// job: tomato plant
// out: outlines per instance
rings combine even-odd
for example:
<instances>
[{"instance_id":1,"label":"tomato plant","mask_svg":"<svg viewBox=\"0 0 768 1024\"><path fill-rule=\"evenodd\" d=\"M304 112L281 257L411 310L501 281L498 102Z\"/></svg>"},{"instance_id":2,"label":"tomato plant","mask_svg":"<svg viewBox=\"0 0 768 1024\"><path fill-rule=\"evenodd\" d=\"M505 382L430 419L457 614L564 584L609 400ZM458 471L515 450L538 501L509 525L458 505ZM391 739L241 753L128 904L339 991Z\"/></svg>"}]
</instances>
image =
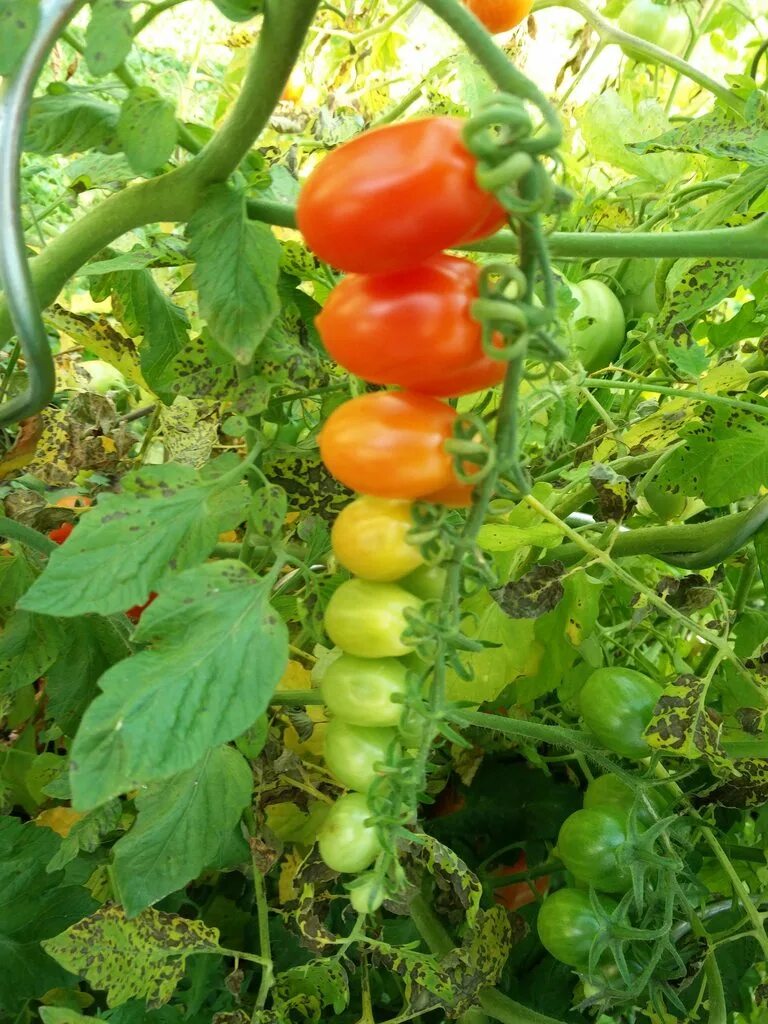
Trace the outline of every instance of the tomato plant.
<instances>
[{"instance_id":1,"label":"tomato plant","mask_svg":"<svg viewBox=\"0 0 768 1024\"><path fill-rule=\"evenodd\" d=\"M357 499L344 508L334 521L331 534L333 552L340 563L351 572L365 579L387 582L396 581L419 567L424 559L417 547L409 542L408 535L413 527L412 508L409 502L365 496Z\"/></svg>"},{"instance_id":2,"label":"tomato plant","mask_svg":"<svg viewBox=\"0 0 768 1024\"><path fill-rule=\"evenodd\" d=\"M397 385L424 394L445 397L463 394L500 383L505 371L504 363L483 354L480 323L471 316L471 304L479 297L478 284L480 268L472 262L441 254L415 268L390 274L349 275L332 291L316 324L329 354L349 371L373 383Z\"/></svg>"},{"instance_id":3,"label":"tomato plant","mask_svg":"<svg viewBox=\"0 0 768 1024\"><path fill-rule=\"evenodd\" d=\"M332 870L345 873L355 873L363 871L370 866L380 848L374 829L367 823L370 813L365 796L359 793L349 793L338 798L326 815L318 839L319 852L323 860Z\"/></svg>"},{"instance_id":4,"label":"tomato plant","mask_svg":"<svg viewBox=\"0 0 768 1024\"><path fill-rule=\"evenodd\" d=\"M456 414L451 407L433 398L406 392L380 392L357 397L336 408L325 423L319 438L321 455L330 472L349 488L372 496L405 499L426 497L454 483L453 464L445 445L452 435Z\"/></svg>"},{"instance_id":5,"label":"tomato plant","mask_svg":"<svg viewBox=\"0 0 768 1024\"><path fill-rule=\"evenodd\" d=\"M389 658L409 653L411 647L401 638L408 625L407 614L417 612L421 603L417 597L395 584L353 579L341 584L335 591L328 603L325 615L325 628L331 641L347 653L361 658Z\"/></svg>"},{"instance_id":6,"label":"tomato plant","mask_svg":"<svg viewBox=\"0 0 768 1024\"><path fill-rule=\"evenodd\" d=\"M529 15L533 5L533 0L465 0L467 6L489 31L495 33L505 32L513 28L521 22Z\"/></svg>"},{"instance_id":7,"label":"tomato plant","mask_svg":"<svg viewBox=\"0 0 768 1024\"><path fill-rule=\"evenodd\" d=\"M537 923L538 933L543 945L557 960L575 967L584 968L589 961L590 953L595 943L606 931L606 925L600 913L596 910L588 893L581 890L566 888L557 891L547 898L539 912ZM598 905L602 905L608 914L615 904L601 897Z\"/></svg>"},{"instance_id":8,"label":"tomato plant","mask_svg":"<svg viewBox=\"0 0 768 1024\"><path fill-rule=\"evenodd\" d=\"M399 724L403 708L402 702L406 693L406 666L394 658L362 658L344 654L332 662L324 671L321 681L321 691L327 708L340 720L359 726L395 726Z\"/></svg>"},{"instance_id":9,"label":"tomato plant","mask_svg":"<svg viewBox=\"0 0 768 1024\"><path fill-rule=\"evenodd\" d=\"M615 666L610 668L599 669L592 673L580 693L580 706L582 715L587 726L606 747L625 757L638 758L648 756L650 749L643 735L650 721L655 706L661 694L660 686L648 677L634 670Z\"/></svg>"},{"instance_id":10,"label":"tomato plant","mask_svg":"<svg viewBox=\"0 0 768 1024\"><path fill-rule=\"evenodd\" d=\"M476 162L462 140L463 121L457 118L435 117L389 125L356 137L324 158L302 188L297 211L298 225L309 247L316 255L339 269L360 273L384 273L414 267L448 247L476 238L477 229L503 222L504 216L494 196L480 188L475 179Z\"/></svg>"}]
</instances>

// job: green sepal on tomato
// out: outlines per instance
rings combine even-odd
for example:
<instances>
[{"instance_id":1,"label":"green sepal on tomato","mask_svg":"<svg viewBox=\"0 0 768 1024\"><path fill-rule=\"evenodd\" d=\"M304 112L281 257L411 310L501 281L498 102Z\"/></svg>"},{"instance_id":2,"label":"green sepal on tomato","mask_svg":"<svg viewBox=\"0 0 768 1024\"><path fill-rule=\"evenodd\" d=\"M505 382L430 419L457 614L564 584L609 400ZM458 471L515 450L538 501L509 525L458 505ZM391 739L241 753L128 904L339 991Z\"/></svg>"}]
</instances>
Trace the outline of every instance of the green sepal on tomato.
<instances>
[{"instance_id":1,"label":"green sepal on tomato","mask_svg":"<svg viewBox=\"0 0 768 1024\"><path fill-rule=\"evenodd\" d=\"M328 724L325 735L324 756L326 765L339 782L347 788L363 793L367 792L377 777L377 765L386 761L389 753L397 739L397 731L393 728L383 728L353 725L334 717Z\"/></svg>"},{"instance_id":2,"label":"green sepal on tomato","mask_svg":"<svg viewBox=\"0 0 768 1024\"><path fill-rule=\"evenodd\" d=\"M338 798L329 811L321 827L318 838L320 856L328 867L335 871L343 873L357 873L368 869L380 851L381 847L374 828L365 822L371 816L365 795L358 793L348 793Z\"/></svg>"},{"instance_id":3,"label":"green sepal on tomato","mask_svg":"<svg viewBox=\"0 0 768 1024\"><path fill-rule=\"evenodd\" d=\"M491 234L505 222L506 214L494 196L480 187L476 179L476 160L463 142L464 119L451 117L431 117L388 125L364 133L338 147L318 164L300 191L296 220L309 248L322 260L346 272L380 274L414 267L444 250L478 238L479 229Z\"/></svg>"},{"instance_id":4,"label":"green sepal on tomato","mask_svg":"<svg viewBox=\"0 0 768 1024\"><path fill-rule=\"evenodd\" d=\"M584 891L565 887L550 895L544 902L538 914L537 927L540 940L551 955L561 962L577 968L587 968L593 947L605 934L607 922L595 908L589 894ZM594 897L607 916L616 909L616 903L608 897Z\"/></svg>"},{"instance_id":5,"label":"green sepal on tomato","mask_svg":"<svg viewBox=\"0 0 768 1024\"><path fill-rule=\"evenodd\" d=\"M327 708L337 719L358 726L398 726L401 720L403 709L402 699L406 693L407 667L396 658L361 658L344 653L332 662L325 671L320 682L320 689Z\"/></svg>"},{"instance_id":6,"label":"green sepal on tomato","mask_svg":"<svg viewBox=\"0 0 768 1024\"><path fill-rule=\"evenodd\" d=\"M590 676L579 694L580 709L584 721L588 728L607 749L628 758L639 759L649 756L651 750L643 735L651 720L654 708L662 692L661 687L653 680L639 672L619 666L596 669Z\"/></svg>"},{"instance_id":7,"label":"green sepal on tomato","mask_svg":"<svg viewBox=\"0 0 768 1024\"><path fill-rule=\"evenodd\" d=\"M402 635L408 625L406 615L408 611L418 612L422 602L414 595L395 584L352 579L341 584L333 594L326 609L324 622L326 631L333 643L347 653L362 658L396 658L409 652L413 649L402 640Z\"/></svg>"},{"instance_id":8,"label":"green sepal on tomato","mask_svg":"<svg viewBox=\"0 0 768 1024\"><path fill-rule=\"evenodd\" d=\"M315 323L329 354L345 369L369 382L397 386L437 397L457 396L493 386L503 379L506 363L489 357L483 350L481 324L471 316L471 305L479 296L480 267L467 260L440 253L417 267L386 274L348 276L332 291Z\"/></svg>"},{"instance_id":9,"label":"green sepal on tomato","mask_svg":"<svg viewBox=\"0 0 768 1024\"><path fill-rule=\"evenodd\" d=\"M562 825L557 840L557 853L565 866L575 878L589 884L600 892L619 893L627 890L631 884L631 875L625 859L628 843L626 818L617 810L605 807L596 809L581 809L570 815Z\"/></svg>"}]
</instances>

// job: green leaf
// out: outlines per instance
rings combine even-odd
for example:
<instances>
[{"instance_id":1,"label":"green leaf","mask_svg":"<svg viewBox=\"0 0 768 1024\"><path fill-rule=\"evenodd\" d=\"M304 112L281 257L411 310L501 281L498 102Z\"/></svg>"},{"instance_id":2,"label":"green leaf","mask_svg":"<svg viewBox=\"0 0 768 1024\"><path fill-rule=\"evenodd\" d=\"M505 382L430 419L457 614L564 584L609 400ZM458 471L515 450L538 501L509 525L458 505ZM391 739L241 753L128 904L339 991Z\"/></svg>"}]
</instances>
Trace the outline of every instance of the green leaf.
<instances>
[{"instance_id":1,"label":"green leaf","mask_svg":"<svg viewBox=\"0 0 768 1024\"><path fill-rule=\"evenodd\" d=\"M57 84L49 93L34 100L31 105L25 138L25 150L43 155L82 153L93 148L105 152L114 152L117 147L117 126L119 115L118 108L89 94L79 92Z\"/></svg>"},{"instance_id":2,"label":"green leaf","mask_svg":"<svg viewBox=\"0 0 768 1024\"><path fill-rule=\"evenodd\" d=\"M148 86L132 90L122 106L117 127L119 142L132 168L139 174L150 174L159 170L169 159L177 142L178 128L173 105Z\"/></svg>"},{"instance_id":3,"label":"green leaf","mask_svg":"<svg viewBox=\"0 0 768 1024\"><path fill-rule=\"evenodd\" d=\"M196 953L209 953L218 951L218 930L206 927L202 922L152 910L146 911L139 917L128 922L122 909L113 905L105 905L91 915L43 944L46 951L67 970L83 976L93 988L106 991L108 1007L118 1006L132 998L146 999L148 1007L152 1009L168 1001L184 974L187 957Z\"/></svg>"},{"instance_id":4,"label":"green leaf","mask_svg":"<svg viewBox=\"0 0 768 1024\"><path fill-rule=\"evenodd\" d=\"M56 620L22 611L15 611L6 623L0 636L0 694L9 694L35 682L57 658L63 639L61 628Z\"/></svg>"},{"instance_id":5,"label":"green leaf","mask_svg":"<svg viewBox=\"0 0 768 1024\"><path fill-rule=\"evenodd\" d=\"M21 6L18 0L0 0L0 75L11 75L33 39L40 18L39 0L29 0Z\"/></svg>"},{"instance_id":6,"label":"green leaf","mask_svg":"<svg viewBox=\"0 0 768 1024\"><path fill-rule=\"evenodd\" d=\"M657 477L658 484L671 492L702 498L710 507L717 508L758 493L768 479L768 405L765 416L756 415L746 410L719 406L706 408L699 421L682 429L685 444L675 450L664 463Z\"/></svg>"},{"instance_id":7,"label":"green leaf","mask_svg":"<svg viewBox=\"0 0 768 1024\"><path fill-rule=\"evenodd\" d=\"M204 482L200 475L189 467L170 464L143 468L122 478L122 494L102 493L97 506L84 516L65 545L59 546L51 555L48 566L23 597L18 607L51 615L75 616L90 612L115 613L145 602L152 589L161 586L169 575L202 561L215 546L219 531L215 508L216 492L224 489L217 479ZM236 506L245 507L249 492L238 483L227 488Z\"/></svg>"},{"instance_id":8,"label":"green leaf","mask_svg":"<svg viewBox=\"0 0 768 1024\"><path fill-rule=\"evenodd\" d=\"M102 837L115 829L119 822L124 808L119 800L113 800L87 814L73 824L67 836L63 838L59 849L50 860L47 866L48 873L62 869L79 855L81 851L91 853L95 851L102 841Z\"/></svg>"},{"instance_id":9,"label":"green leaf","mask_svg":"<svg viewBox=\"0 0 768 1024\"><path fill-rule=\"evenodd\" d=\"M224 185L211 188L206 199L190 221L188 231L190 254L196 263L194 279L199 291L200 309L219 345L241 363L249 364L280 309L278 290L280 247L269 227L248 219L244 195Z\"/></svg>"},{"instance_id":10,"label":"green leaf","mask_svg":"<svg viewBox=\"0 0 768 1024\"><path fill-rule=\"evenodd\" d=\"M87 709L72 748L72 800L79 809L88 809L132 788L164 779L192 768L209 749L236 738L265 711L287 663L287 629L268 604L269 585L240 562L216 561L175 576L144 614L135 638L152 646L108 670L99 682L103 692Z\"/></svg>"},{"instance_id":11,"label":"green leaf","mask_svg":"<svg viewBox=\"0 0 768 1024\"><path fill-rule=\"evenodd\" d=\"M98 78L118 68L129 54L133 40L133 23L131 15L130 4L124 0L93 0L91 17L85 34L85 58L91 73Z\"/></svg>"},{"instance_id":12,"label":"green leaf","mask_svg":"<svg viewBox=\"0 0 768 1024\"><path fill-rule=\"evenodd\" d=\"M59 848L60 839L52 830L38 827L31 823L23 824L15 818L4 817L0 819L0 931L0 1010L17 1011L24 1001L39 997L50 988L67 985L70 977L47 956L41 947L41 942L93 910L95 903L88 892L80 886L62 885L63 873L46 874L46 864Z\"/></svg>"},{"instance_id":13,"label":"green leaf","mask_svg":"<svg viewBox=\"0 0 768 1024\"><path fill-rule=\"evenodd\" d=\"M138 818L130 832L115 844L113 876L119 898L128 917L132 917L170 893L182 888L216 861L223 837L232 831L250 800L253 784L251 771L245 759L234 749L225 746L213 749L193 768L149 789L137 798Z\"/></svg>"},{"instance_id":14,"label":"green leaf","mask_svg":"<svg viewBox=\"0 0 768 1024\"><path fill-rule=\"evenodd\" d=\"M38 1011L43 1024L93 1024L94 1018L85 1016L71 1009L64 1007L40 1006Z\"/></svg>"}]
</instances>

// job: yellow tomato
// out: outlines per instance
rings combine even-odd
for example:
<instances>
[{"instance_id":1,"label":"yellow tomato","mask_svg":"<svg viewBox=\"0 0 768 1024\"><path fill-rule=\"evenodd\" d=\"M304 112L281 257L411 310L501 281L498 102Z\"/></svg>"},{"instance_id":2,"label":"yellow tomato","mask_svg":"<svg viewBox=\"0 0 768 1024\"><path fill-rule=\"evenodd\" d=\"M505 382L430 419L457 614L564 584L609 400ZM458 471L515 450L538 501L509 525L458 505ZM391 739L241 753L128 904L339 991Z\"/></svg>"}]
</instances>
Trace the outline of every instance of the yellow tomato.
<instances>
[{"instance_id":1,"label":"yellow tomato","mask_svg":"<svg viewBox=\"0 0 768 1024\"><path fill-rule=\"evenodd\" d=\"M412 507L410 501L364 496L356 499L342 510L333 525L331 535L333 550L338 561L353 574L363 579L378 582L393 582L410 573L424 562L418 548L411 544L406 537L413 526Z\"/></svg>"}]
</instances>

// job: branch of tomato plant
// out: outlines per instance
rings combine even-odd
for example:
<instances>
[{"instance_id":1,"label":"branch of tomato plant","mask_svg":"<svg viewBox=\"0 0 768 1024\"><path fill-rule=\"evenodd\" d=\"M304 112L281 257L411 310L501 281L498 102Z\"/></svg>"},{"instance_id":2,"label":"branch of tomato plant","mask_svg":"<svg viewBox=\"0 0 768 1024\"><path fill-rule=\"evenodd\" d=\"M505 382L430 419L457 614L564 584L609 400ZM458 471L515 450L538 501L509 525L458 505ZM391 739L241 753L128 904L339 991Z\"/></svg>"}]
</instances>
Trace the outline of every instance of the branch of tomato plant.
<instances>
[{"instance_id":1,"label":"branch of tomato plant","mask_svg":"<svg viewBox=\"0 0 768 1024\"><path fill-rule=\"evenodd\" d=\"M692 30L689 39L682 57L685 61L689 61L699 39L711 15L721 0L709 0L698 13L695 23L689 12L689 20ZM665 106L665 113L668 117L673 107L675 97L682 78L682 74L678 71L672 84Z\"/></svg>"},{"instance_id":2,"label":"branch of tomato plant","mask_svg":"<svg viewBox=\"0 0 768 1024\"><path fill-rule=\"evenodd\" d=\"M646 601L664 615L675 620L693 634L713 645L724 659L731 663L752 692L760 707L768 707L768 694L756 684L751 674L726 640L703 624L695 621L663 600L659 595L617 564L609 553L597 547L570 527L531 494L526 494L523 500L544 519L554 525L583 551L594 562L599 564L629 587L631 591L642 595Z\"/></svg>"},{"instance_id":3,"label":"branch of tomato plant","mask_svg":"<svg viewBox=\"0 0 768 1024\"><path fill-rule=\"evenodd\" d=\"M49 555L58 546L46 536L33 529L4 516L0 516L0 536L9 539L15 540L28 547L44 555Z\"/></svg>"},{"instance_id":4,"label":"branch of tomato plant","mask_svg":"<svg viewBox=\"0 0 768 1024\"><path fill-rule=\"evenodd\" d=\"M534 7L534 14L553 7L567 8L577 13L597 31L603 44L614 43L629 49L652 62L668 66L719 98L727 106L739 114L743 114L745 104L726 87L683 59L655 45L621 30L612 22L602 16L583 0L538 0Z\"/></svg>"},{"instance_id":5,"label":"branch of tomato plant","mask_svg":"<svg viewBox=\"0 0 768 1024\"><path fill-rule=\"evenodd\" d=\"M153 20L166 11L187 1L185 0L160 0L160 2L150 6L136 21L133 28L133 33L134 37L138 36Z\"/></svg>"},{"instance_id":6,"label":"branch of tomato plant","mask_svg":"<svg viewBox=\"0 0 768 1024\"><path fill-rule=\"evenodd\" d=\"M686 398L711 405L740 409L768 419L768 406L725 396L684 388L676 388L655 384L652 380L634 381L625 381L613 379L603 379L589 376L583 383L585 387L601 389L657 393L665 396L677 398Z\"/></svg>"},{"instance_id":7,"label":"branch of tomato plant","mask_svg":"<svg viewBox=\"0 0 768 1024\"><path fill-rule=\"evenodd\" d=\"M259 40L241 91L229 116L220 130L192 160L168 173L117 192L88 212L49 244L43 252L29 263L40 309L50 304L64 285L87 261L120 236L145 224L163 221L187 222L203 201L208 187L227 178L237 167L265 126L280 97L317 7L318 0L267 0L264 21ZM0 344L11 336L12 326L6 302L0 303Z\"/></svg>"},{"instance_id":8,"label":"branch of tomato plant","mask_svg":"<svg viewBox=\"0 0 768 1024\"><path fill-rule=\"evenodd\" d=\"M255 1020L259 1011L264 1009L271 988L274 981L274 970L272 957L268 915L269 909L264 878L256 861L256 854L252 851L253 878L257 912L260 954L264 960L264 965L261 976L259 988L256 999L252 1019Z\"/></svg>"}]
</instances>

